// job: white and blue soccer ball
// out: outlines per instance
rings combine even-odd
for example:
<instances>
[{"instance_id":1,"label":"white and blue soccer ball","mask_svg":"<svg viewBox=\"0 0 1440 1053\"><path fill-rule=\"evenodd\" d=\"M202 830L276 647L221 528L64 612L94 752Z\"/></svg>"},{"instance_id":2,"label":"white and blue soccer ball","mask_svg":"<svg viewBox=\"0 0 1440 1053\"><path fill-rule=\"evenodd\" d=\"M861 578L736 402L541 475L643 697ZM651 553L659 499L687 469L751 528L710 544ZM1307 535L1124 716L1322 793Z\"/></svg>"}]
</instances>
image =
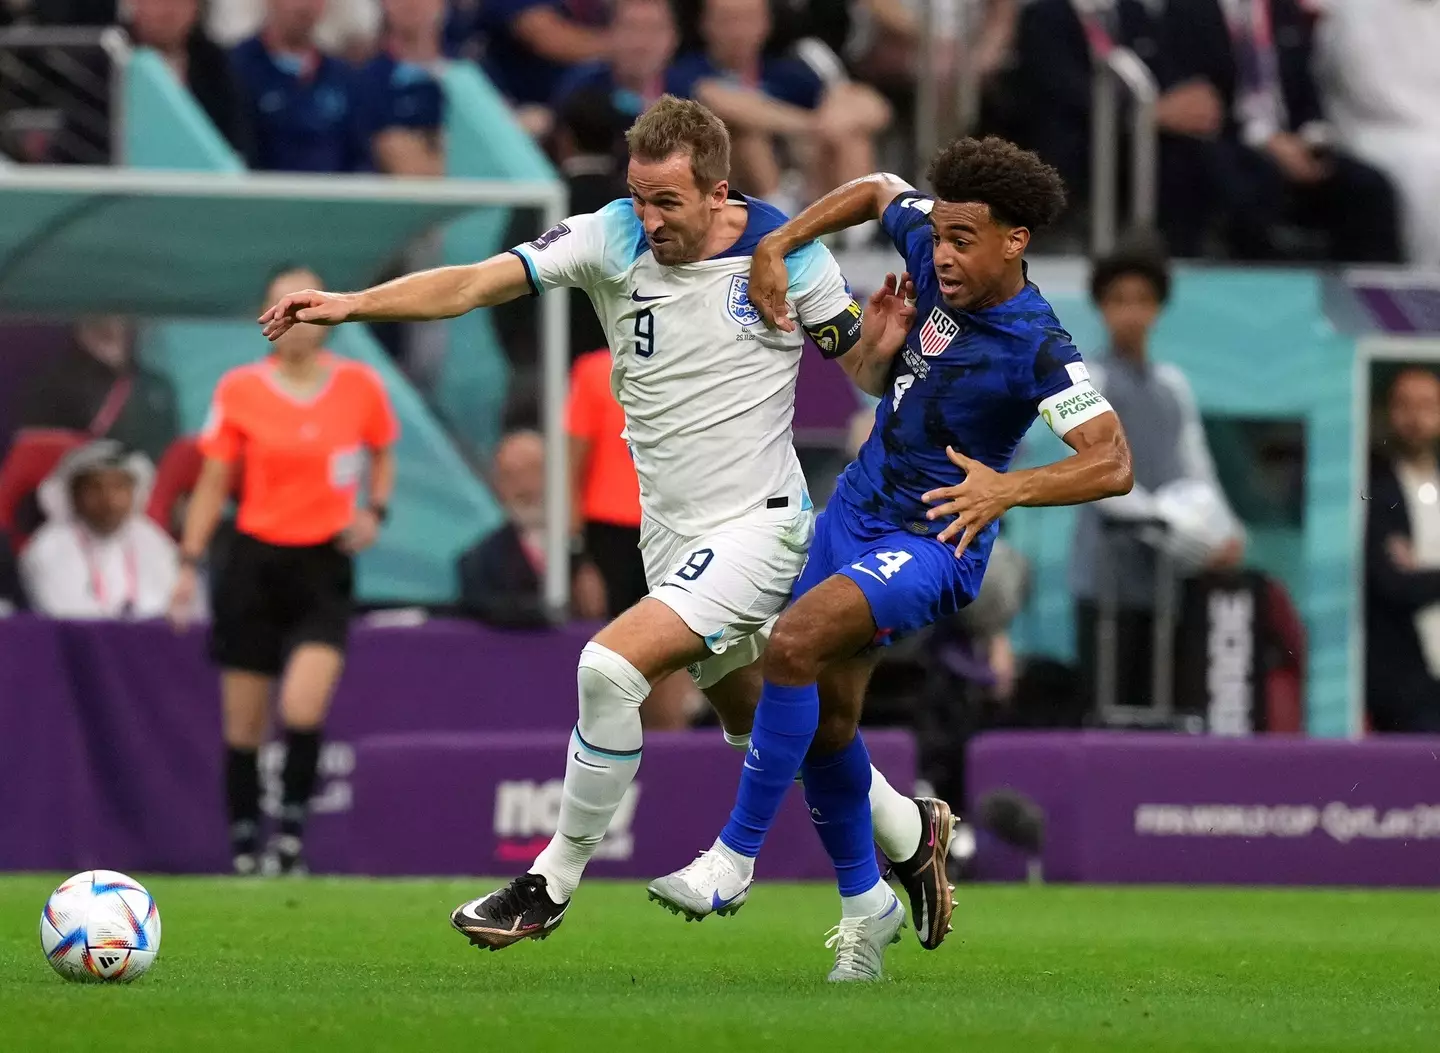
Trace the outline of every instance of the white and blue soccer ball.
<instances>
[{"instance_id":1,"label":"white and blue soccer ball","mask_svg":"<svg viewBox=\"0 0 1440 1053\"><path fill-rule=\"evenodd\" d=\"M72 876L55 889L47 901L40 922L41 945L50 964L64 979L81 982L129 982L144 974L154 962L161 942L161 922L153 896L137 881L119 872L95 869Z\"/></svg>"}]
</instances>

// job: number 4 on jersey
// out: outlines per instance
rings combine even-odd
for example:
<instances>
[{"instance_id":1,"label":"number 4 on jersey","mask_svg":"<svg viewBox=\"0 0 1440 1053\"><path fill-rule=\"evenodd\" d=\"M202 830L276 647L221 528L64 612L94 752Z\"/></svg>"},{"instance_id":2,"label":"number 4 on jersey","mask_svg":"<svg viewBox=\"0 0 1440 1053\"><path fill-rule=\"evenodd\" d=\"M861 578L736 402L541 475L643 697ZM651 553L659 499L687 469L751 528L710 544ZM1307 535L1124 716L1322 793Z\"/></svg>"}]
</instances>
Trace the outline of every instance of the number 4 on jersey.
<instances>
[{"instance_id":1,"label":"number 4 on jersey","mask_svg":"<svg viewBox=\"0 0 1440 1053\"><path fill-rule=\"evenodd\" d=\"M898 410L898 407L904 395L914 383L915 379L914 375L910 374L903 374L896 377L894 384L894 392L892 406L892 410Z\"/></svg>"},{"instance_id":2,"label":"number 4 on jersey","mask_svg":"<svg viewBox=\"0 0 1440 1053\"><path fill-rule=\"evenodd\" d=\"M873 569L864 562L856 562L851 565L854 569L864 572L884 583L893 576L907 563L913 558L911 553L903 551L876 552L872 558L877 567Z\"/></svg>"}]
</instances>

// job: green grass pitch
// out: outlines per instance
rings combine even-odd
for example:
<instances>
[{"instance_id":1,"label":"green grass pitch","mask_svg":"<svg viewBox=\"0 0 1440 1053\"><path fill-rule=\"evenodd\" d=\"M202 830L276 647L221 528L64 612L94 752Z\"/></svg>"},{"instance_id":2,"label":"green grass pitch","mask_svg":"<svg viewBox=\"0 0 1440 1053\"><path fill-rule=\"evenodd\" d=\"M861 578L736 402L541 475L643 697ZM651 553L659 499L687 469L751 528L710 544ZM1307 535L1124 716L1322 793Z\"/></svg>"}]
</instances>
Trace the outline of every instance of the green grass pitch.
<instances>
[{"instance_id":1,"label":"green grass pitch","mask_svg":"<svg viewBox=\"0 0 1440 1053\"><path fill-rule=\"evenodd\" d=\"M923 952L910 934L888 956L889 978L881 985L836 987L822 982L831 960L821 943L839 908L826 886L762 885L738 916L688 925L647 901L640 884L595 882L584 885L566 921L550 940L492 953L475 951L447 927L449 909L492 883L312 879L278 882L140 876L157 898L164 928L161 956L150 974L126 988L67 985L45 964L36 933L41 906L60 874L0 877L0 1050L29 1051L371 1050L752 1052L936 1050L1028 1053L1092 1051L1409 1050L1440 1050L1440 894L1419 892L960 887L955 932L938 952Z\"/></svg>"}]
</instances>

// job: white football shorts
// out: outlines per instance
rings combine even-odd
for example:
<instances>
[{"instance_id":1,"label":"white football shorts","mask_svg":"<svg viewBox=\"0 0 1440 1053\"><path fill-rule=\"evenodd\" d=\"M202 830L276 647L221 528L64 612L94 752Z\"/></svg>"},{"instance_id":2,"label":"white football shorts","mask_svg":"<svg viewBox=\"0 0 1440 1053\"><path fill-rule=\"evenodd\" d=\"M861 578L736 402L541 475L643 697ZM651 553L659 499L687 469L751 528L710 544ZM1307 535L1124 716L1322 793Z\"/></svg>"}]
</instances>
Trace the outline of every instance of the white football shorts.
<instances>
[{"instance_id":1,"label":"white football shorts","mask_svg":"<svg viewBox=\"0 0 1440 1053\"><path fill-rule=\"evenodd\" d=\"M813 534L815 516L807 497L798 513L793 507L758 510L697 537L685 537L649 520L642 525L640 545L651 596L667 605L705 642L712 656L689 667L693 679L703 690L733 671L751 664L762 654L771 626L788 601L795 581L803 568Z\"/></svg>"}]
</instances>

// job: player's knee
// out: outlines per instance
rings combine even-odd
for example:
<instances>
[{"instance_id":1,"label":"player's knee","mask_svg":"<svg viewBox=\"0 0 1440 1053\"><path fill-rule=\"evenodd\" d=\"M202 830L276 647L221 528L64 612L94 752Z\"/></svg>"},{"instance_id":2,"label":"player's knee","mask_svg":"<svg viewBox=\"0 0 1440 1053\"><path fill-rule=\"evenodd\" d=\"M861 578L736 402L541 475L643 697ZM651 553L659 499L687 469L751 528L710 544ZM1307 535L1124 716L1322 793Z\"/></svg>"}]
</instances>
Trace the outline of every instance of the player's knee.
<instances>
[{"instance_id":1,"label":"player's knee","mask_svg":"<svg viewBox=\"0 0 1440 1053\"><path fill-rule=\"evenodd\" d=\"M579 702L578 733L588 742L603 749L624 750L638 749L640 745L639 707L649 694L650 684L637 668L621 655L592 641L582 650L577 671Z\"/></svg>"},{"instance_id":2,"label":"player's knee","mask_svg":"<svg viewBox=\"0 0 1440 1053\"><path fill-rule=\"evenodd\" d=\"M819 650L811 632L793 620L782 617L773 629L764 657L764 674L767 681L780 685L801 686L815 682L820 672Z\"/></svg>"},{"instance_id":3,"label":"player's knee","mask_svg":"<svg viewBox=\"0 0 1440 1053\"><path fill-rule=\"evenodd\" d=\"M820 720L808 754L813 757L820 757L836 753L846 748L854 738L858 728L856 721L852 715L844 713L827 713L822 710Z\"/></svg>"}]
</instances>

